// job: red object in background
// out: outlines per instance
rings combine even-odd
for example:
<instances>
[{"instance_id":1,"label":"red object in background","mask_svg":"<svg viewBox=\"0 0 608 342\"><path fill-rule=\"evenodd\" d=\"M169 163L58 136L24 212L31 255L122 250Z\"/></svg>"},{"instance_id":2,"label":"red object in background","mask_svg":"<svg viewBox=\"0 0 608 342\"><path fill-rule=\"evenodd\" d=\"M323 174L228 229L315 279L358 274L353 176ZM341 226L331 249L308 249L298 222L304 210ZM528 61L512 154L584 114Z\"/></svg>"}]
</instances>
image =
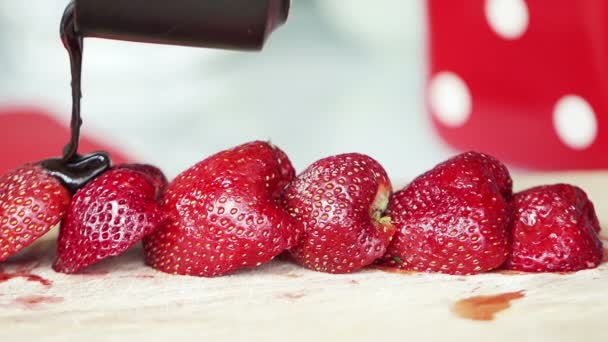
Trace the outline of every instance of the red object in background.
<instances>
[{"instance_id":1,"label":"red object in background","mask_svg":"<svg viewBox=\"0 0 608 342\"><path fill-rule=\"evenodd\" d=\"M0 108L0 175L19 166L27 163L60 156L70 137L70 131L69 127L57 121L42 110L27 107L19 108ZM108 151L115 164L132 161L125 153L83 134L81 138L79 152L84 153L99 151Z\"/></svg>"},{"instance_id":2,"label":"red object in background","mask_svg":"<svg viewBox=\"0 0 608 342\"><path fill-rule=\"evenodd\" d=\"M492 154L502 160L519 166L544 169L588 169L608 167L608 136L605 132L608 124L608 2L601 0L572 1L568 0L537 1L513 0L427 0L430 30L430 70L428 90L428 103L434 124L442 137L451 145L462 150L474 149Z\"/></svg>"}]
</instances>

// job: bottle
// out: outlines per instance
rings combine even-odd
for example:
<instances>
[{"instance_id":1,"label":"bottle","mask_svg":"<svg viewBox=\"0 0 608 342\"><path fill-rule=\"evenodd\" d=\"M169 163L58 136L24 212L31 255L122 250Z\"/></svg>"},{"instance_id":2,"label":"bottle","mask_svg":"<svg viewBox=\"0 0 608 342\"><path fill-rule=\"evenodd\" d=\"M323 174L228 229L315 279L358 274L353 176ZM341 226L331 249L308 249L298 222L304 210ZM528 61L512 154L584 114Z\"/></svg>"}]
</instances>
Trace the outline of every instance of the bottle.
<instances>
[{"instance_id":1,"label":"bottle","mask_svg":"<svg viewBox=\"0 0 608 342\"><path fill-rule=\"evenodd\" d=\"M287 20L291 0L74 0L74 26L78 36L152 43L200 47L243 50L260 50L270 34Z\"/></svg>"}]
</instances>

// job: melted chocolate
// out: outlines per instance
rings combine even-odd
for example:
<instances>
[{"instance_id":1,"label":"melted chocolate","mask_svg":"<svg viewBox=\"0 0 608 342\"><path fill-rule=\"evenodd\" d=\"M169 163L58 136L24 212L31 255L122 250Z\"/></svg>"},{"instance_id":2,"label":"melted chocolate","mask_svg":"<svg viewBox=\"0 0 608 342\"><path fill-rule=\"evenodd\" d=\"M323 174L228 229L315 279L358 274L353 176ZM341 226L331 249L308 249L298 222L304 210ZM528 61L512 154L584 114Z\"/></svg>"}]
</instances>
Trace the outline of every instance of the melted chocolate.
<instances>
[{"instance_id":1,"label":"melted chocolate","mask_svg":"<svg viewBox=\"0 0 608 342\"><path fill-rule=\"evenodd\" d=\"M75 157L77 153L80 135L80 130L82 123L80 112L80 105L82 96L81 85L82 63L83 52L84 44L83 37L78 35L75 28L75 3L71 2L67 7L62 18L60 29L61 38L64 45L68 52L70 60L71 75L72 103L71 132L71 138L69 143L64 150L64 160L69 161Z\"/></svg>"},{"instance_id":2,"label":"melted chocolate","mask_svg":"<svg viewBox=\"0 0 608 342\"><path fill-rule=\"evenodd\" d=\"M104 152L98 152L87 155L77 155L71 159L59 158L46 160L42 162L42 166L46 168L52 175L60 180L68 190L74 193L83 186L109 169L111 165L111 158Z\"/></svg>"},{"instance_id":3,"label":"melted chocolate","mask_svg":"<svg viewBox=\"0 0 608 342\"><path fill-rule=\"evenodd\" d=\"M490 321L495 319L496 314L510 308L512 301L521 299L525 297L524 291L520 291L516 292L513 292L487 296L476 296L460 300L452 307L452 311L457 315L462 318L479 321Z\"/></svg>"},{"instance_id":4,"label":"melted chocolate","mask_svg":"<svg viewBox=\"0 0 608 342\"><path fill-rule=\"evenodd\" d=\"M261 49L268 36L286 21L290 6L290 0L115 0L73 0L67 7L62 18L60 31L62 41L70 56L72 99L71 139L64 149L63 157L44 161L41 164L54 176L61 180L70 191L76 191L111 167L110 157L104 151L84 156L78 154L81 124L81 81L84 37L95 37L131 41L190 46L250 50Z\"/></svg>"},{"instance_id":5,"label":"melted chocolate","mask_svg":"<svg viewBox=\"0 0 608 342\"><path fill-rule=\"evenodd\" d=\"M57 178L73 193L111 167L111 159L104 151L84 156L78 154L78 149L80 137L80 129L82 124L80 103L82 95L81 88L81 79L83 48L83 37L77 34L75 27L75 3L71 2L67 7L62 18L60 30L62 41L69 54L71 70L72 105L71 132L70 140L64 149L63 158L45 160L41 163L51 174Z\"/></svg>"}]
</instances>

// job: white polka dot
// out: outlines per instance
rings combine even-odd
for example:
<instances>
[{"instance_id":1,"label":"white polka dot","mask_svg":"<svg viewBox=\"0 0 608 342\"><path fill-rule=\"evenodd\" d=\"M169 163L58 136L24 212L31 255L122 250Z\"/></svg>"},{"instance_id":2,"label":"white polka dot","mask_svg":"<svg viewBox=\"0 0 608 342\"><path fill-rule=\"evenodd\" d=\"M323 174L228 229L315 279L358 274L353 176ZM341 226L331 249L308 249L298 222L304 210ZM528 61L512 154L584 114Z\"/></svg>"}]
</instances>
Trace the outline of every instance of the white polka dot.
<instances>
[{"instance_id":1,"label":"white polka dot","mask_svg":"<svg viewBox=\"0 0 608 342\"><path fill-rule=\"evenodd\" d=\"M597 119L593 109L587 101L580 96L572 95L568 95L561 98L557 103L554 110L553 119L554 126L557 133L562 142L573 149L581 150L590 146L595 140L598 130L597 123Z\"/></svg>"},{"instance_id":2,"label":"white polka dot","mask_svg":"<svg viewBox=\"0 0 608 342\"><path fill-rule=\"evenodd\" d=\"M491 28L501 37L507 39L516 39L522 36L525 32L529 23L529 15L528 8L524 0L486 0L485 7L485 12L486 18Z\"/></svg>"},{"instance_id":3,"label":"white polka dot","mask_svg":"<svg viewBox=\"0 0 608 342\"><path fill-rule=\"evenodd\" d=\"M444 124L451 127L456 127L464 125L468 120L471 114L472 106L471 94L465 82L457 75L451 72L440 72L433 77L430 84L429 95L430 105L433 112L440 121Z\"/></svg>"}]
</instances>

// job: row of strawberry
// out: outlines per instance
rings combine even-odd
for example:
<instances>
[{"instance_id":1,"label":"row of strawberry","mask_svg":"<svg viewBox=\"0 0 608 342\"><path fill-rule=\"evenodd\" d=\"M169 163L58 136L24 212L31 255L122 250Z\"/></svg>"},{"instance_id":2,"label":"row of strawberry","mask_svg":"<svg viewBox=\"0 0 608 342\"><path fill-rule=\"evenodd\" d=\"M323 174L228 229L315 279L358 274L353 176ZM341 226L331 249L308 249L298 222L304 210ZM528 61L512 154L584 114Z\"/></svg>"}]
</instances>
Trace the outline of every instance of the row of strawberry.
<instances>
[{"instance_id":1,"label":"row of strawberry","mask_svg":"<svg viewBox=\"0 0 608 342\"><path fill-rule=\"evenodd\" d=\"M361 154L344 154L323 159L313 164L298 176L284 152L269 143L252 142L213 155L183 173L170 183L156 167L144 165L118 165L103 174L72 195L39 164L27 165L0 177L0 262L5 260L32 243L61 222L57 256L53 267L58 272L75 273L106 258L121 254L143 239L146 263L166 273L212 277L260 265L285 252L298 264L317 271L333 273L353 272L374 262L408 270L456 274L474 274L501 268L535 272L575 271L600 265L603 254L599 224L592 204L580 188L564 184L544 186L513 194L511 177L505 166L490 156L473 152L459 155L437 166L394 194L387 173L376 160Z\"/></svg>"}]
</instances>

